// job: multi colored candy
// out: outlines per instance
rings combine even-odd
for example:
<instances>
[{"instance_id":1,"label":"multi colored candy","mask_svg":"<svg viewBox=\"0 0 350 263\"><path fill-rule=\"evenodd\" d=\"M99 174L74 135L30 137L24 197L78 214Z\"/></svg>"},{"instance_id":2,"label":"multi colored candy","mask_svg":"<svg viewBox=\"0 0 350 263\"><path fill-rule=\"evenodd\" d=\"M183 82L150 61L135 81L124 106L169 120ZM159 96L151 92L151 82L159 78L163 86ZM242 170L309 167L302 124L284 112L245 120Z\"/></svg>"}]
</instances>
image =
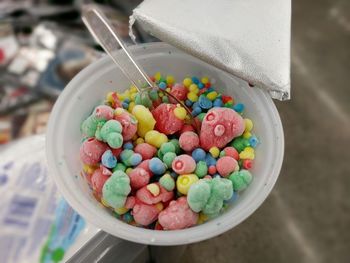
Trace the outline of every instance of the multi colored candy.
<instances>
[{"instance_id":1,"label":"multi colored candy","mask_svg":"<svg viewBox=\"0 0 350 263\"><path fill-rule=\"evenodd\" d=\"M250 169L254 167L255 152L260 142L257 136L253 134L254 123L250 118L243 118L244 104L234 102L233 98L219 92L213 87L208 77L187 77L180 83L176 83L173 76L164 76L157 72L153 79L160 87L139 93L134 85L121 93L109 92L104 103L97 106L81 125L81 131L83 138L79 153L83 166L82 173L86 178L96 199L106 207L112 210L116 217L129 224L159 230L172 230L188 228L207 221L223 212L229 203L235 202L238 197L237 193L246 189L253 179Z\"/></svg>"}]
</instances>

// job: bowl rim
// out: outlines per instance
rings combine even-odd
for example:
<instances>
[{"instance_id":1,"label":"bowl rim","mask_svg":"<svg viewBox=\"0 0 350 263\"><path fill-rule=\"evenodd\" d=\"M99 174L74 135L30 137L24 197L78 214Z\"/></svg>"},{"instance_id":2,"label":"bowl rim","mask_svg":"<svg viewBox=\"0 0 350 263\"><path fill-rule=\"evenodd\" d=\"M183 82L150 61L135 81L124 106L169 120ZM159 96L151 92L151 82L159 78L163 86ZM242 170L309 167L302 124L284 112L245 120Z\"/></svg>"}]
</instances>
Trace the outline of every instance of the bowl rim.
<instances>
[{"instance_id":1,"label":"bowl rim","mask_svg":"<svg viewBox=\"0 0 350 263\"><path fill-rule=\"evenodd\" d=\"M106 64L113 64L108 56L104 56L88 66L78 73L67 85L56 102L51 113L46 134L46 154L50 173L54 180L57 186L59 191L71 206L82 216L89 222L101 229L113 235L134 242L155 245L180 245L192 243L211 238L220 234L236 226L249 217L264 201L271 191L277 180L282 166L284 153L284 136L283 129L279 114L276 107L267 91L261 89L257 89L253 92L258 92L259 98L265 101L270 113L274 115L274 125L277 137L280 143L276 144L276 149L280 154L276 156L271 172L273 174L265 184L259 193L259 199L251 205L241 209L241 213L233 215L236 219L223 223L216 219L223 217L223 215L203 224L190 228L181 230L165 231L150 230L129 225L119 220L114 220L113 226L108 224L103 224L102 220L98 220L93 212L88 209L82 200L71 194L67 188L64 179L62 168L56 164L56 156L51 146L55 144L55 132L57 123L55 122L61 110L64 106L64 102L69 99L71 94L76 91L76 87L90 76L99 68ZM160 42L154 42L129 47L131 51L136 52L147 49L157 51L173 49L176 52L184 53L168 44ZM225 74L232 78L229 74L216 68L221 74ZM200 63L208 64L202 61ZM205 234L202 233L205 229Z\"/></svg>"}]
</instances>

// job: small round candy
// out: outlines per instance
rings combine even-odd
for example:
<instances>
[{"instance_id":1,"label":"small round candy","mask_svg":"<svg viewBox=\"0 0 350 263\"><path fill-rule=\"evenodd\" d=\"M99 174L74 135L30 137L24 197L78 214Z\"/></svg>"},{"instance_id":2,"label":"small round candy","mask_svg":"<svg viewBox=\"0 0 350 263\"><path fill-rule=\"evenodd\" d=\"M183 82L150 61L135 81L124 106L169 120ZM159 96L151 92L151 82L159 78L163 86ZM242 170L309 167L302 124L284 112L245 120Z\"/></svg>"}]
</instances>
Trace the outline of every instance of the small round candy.
<instances>
[{"instance_id":1,"label":"small round candy","mask_svg":"<svg viewBox=\"0 0 350 263\"><path fill-rule=\"evenodd\" d=\"M204 177L208 172L208 168L205 162L203 161L199 161L196 165L196 167L195 174L200 178Z\"/></svg>"},{"instance_id":2,"label":"small round candy","mask_svg":"<svg viewBox=\"0 0 350 263\"><path fill-rule=\"evenodd\" d=\"M166 173L166 174L163 175L159 180L160 185L166 189L168 191L173 191L175 188L175 182L172 176Z\"/></svg>"},{"instance_id":3,"label":"small round candy","mask_svg":"<svg viewBox=\"0 0 350 263\"><path fill-rule=\"evenodd\" d=\"M247 132L250 132L253 128L253 123L251 119L245 118L244 121L245 126L245 130L243 131Z\"/></svg>"},{"instance_id":4,"label":"small round candy","mask_svg":"<svg viewBox=\"0 0 350 263\"><path fill-rule=\"evenodd\" d=\"M177 178L176 185L178 192L179 192L184 195L188 195L187 194L190 188L190 186L199 180L197 176L194 174L185 174L181 175Z\"/></svg>"},{"instance_id":5,"label":"small round candy","mask_svg":"<svg viewBox=\"0 0 350 263\"><path fill-rule=\"evenodd\" d=\"M205 84L209 83L209 78L207 77L202 77L201 81L204 85Z\"/></svg>"},{"instance_id":6,"label":"small round candy","mask_svg":"<svg viewBox=\"0 0 350 263\"><path fill-rule=\"evenodd\" d=\"M126 166L122 163L117 163L115 167L113 168L113 172L117 171L118 170L125 172L126 168Z\"/></svg>"},{"instance_id":7,"label":"small round candy","mask_svg":"<svg viewBox=\"0 0 350 263\"><path fill-rule=\"evenodd\" d=\"M240 103L239 103L235 105L234 104L233 108L236 112L240 113L243 112L244 108L244 104Z\"/></svg>"},{"instance_id":8,"label":"small round candy","mask_svg":"<svg viewBox=\"0 0 350 263\"><path fill-rule=\"evenodd\" d=\"M160 148L162 144L168 142L168 139L166 135L155 130L150 130L152 131L148 131L145 135L145 141L150 144L156 147L156 148Z\"/></svg>"},{"instance_id":9,"label":"small round candy","mask_svg":"<svg viewBox=\"0 0 350 263\"><path fill-rule=\"evenodd\" d=\"M209 100L206 96L202 95L199 98L198 102L199 106L203 109L208 109L212 108L213 104L211 100Z\"/></svg>"},{"instance_id":10,"label":"small round candy","mask_svg":"<svg viewBox=\"0 0 350 263\"><path fill-rule=\"evenodd\" d=\"M134 147L132 143L130 142L126 142L123 144L123 148L126 149L133 150Z\"/></svg>"},{"instance_id":11,"label":"small round candy","mask_svg":"<svg viewBox=\"0 0 350 263\"><path fill-rule=\"evenodd\" d=\"M172 168L176 173L181 174L188 174L193 172L194 170L195 172L196 164L194 160L191 156L184 154L183 155L177 156L174 160L172 164Z\"/></svg>"},{"instance_id":12,"label":"small round candy","mask_svg":"<svg viewBox=\"0 0 350 263\"><path fill-rule=\"evenodd\" d=\"M189 107L191 107L193 103L193 102L188 99L186 100L185 101L185 105Z\"/></svg>"},{"instance_id":13,"label":"small round candy","mask_svg":"<svg viewBox=\"0 0 350 263\"><path fill-rule=\"evenodd\" d=\"M166 142L168 143L163 143L160 148L160 151L164 154L168 153L166 152L171 152L175 153L175 146L170 142Z\"/></svg>"},{"instance_id":14,"label":"small round candy","mask_svg":"<svg viewBox=\"0 0 350 263\"><path fill-rule=\"evenodd\" d=\"M131 166L137 166L140 162L141 164L142 159L142 156L140 155L141 154L135 153L130 157L129 162Z\"/></svg>"},{"instance_id":15,"label":"small round candy","mask_svg":"<svg viewBox=\"0 0 350 263\"><path fill-rule=\"evenodd\" d=\"M246 160L243 160L243 168L248 170L252 168L252 160L248 159L244 159Z\"/></svg>"},{"instance_id":16,"label":"small round candy","mask_svg":"<svg viewBox=\"0 0 350 263\"><path fill-rule=\"evenodd\" d=\"M217 97L218 95L216 91L212 91L207 94L207 98L211 101L214 101Z\"/></svg>"},{"instance_id":17,"label":"small round candy","mask_svg":"<svg viewBox=\"0 0 350 263\"><path fill-rule=\"evenodd\" d=\"M188 88L192 83L192 79L190 78L185 78L183 81L183 85Z\"/></svg>"},{"instance_id":18,"label":"small round candy","mask_svg":"<svg viewBox=\"0 0 350 263\"><path fill-rule=\"evenodd\" d=\"M192 155L193 159L197 162L202 161L204 161L206 157L206 152L201 148L195 148L197 149L193 150Z\"/></svg>"},{"instance_id":19,"label":"small round candy","mask_svg":"<svg viewBox=\"0 0 350 263\"><path fill-rule=\"evenodd\" d=\"M165 82L160 82L158 85L159 88L163 90L166 89L167 85Z\"/></svg>"},{"instance_id":20,"label":"small round candy","mask_svg":"<svg viewBox=\"0 0 350 263\"><path fill-rule=\"evenodd\" d=\"M215 99L213 103L213 107L222 107L223 105L223 103L221 99L217 98L218 99Z\"/></svg>"},{"instance_id":21,"label":"small round candy","mask_svg":"<svg viewBox=\"0 0 350 263\"><path fill-rule=\"evenodd\" d=\"M186 151L191 151L199 146L199 138L197 134L189 131L190 132L185 132L180 135L179 142L181 148Z\"/></svg>"},{"instance_id":22,"label":"small round candy","mask_svg":"<svg viewBox=\"0 0 350 263\"><path fill-rule=\"evenodd\" d=\"M221 176L226 177L236 169L237 165L238 165L236 160L233 158L229 156L225 156L220 158L219 158L216 164L216 168L218 172Z\"/></svg>"},{"instance_id":23,"label":"small round candy","mask_svg":"<svg viewBox=\"0 0 350 263\"><path fill-rule=\"evenodd\" d=\"M246 147L241 153L240 151L239 158L245 160L243 159L248 159L253 160L255 157L255 152L254 148L250 147Z\"/></svg>"},{"instance_id":24,"label":"small round candy","mask_svg":"<svg viewBox=\"0 0 350 263\"><path fill-rule=\"evenodd\" d=\"M251 136L249 139L249 143L251 147L256 148L257 144L258 146L259 141L256 136Z\"/></svg>"},{"instance_id":25,"label":"small round candy","mask_svg":"<svg viewBox=\"0 0 350 263\"><path fill-rule=\"evenodd\" d=\"M216 161L217 160L213 157L212 156L210 153L207 153L205 159L206 162L208 166L212 166L213 164L215 167Z\"/></svg>"},{"instance_id":26,"label":"small round candy","mask_svg":"<svg viewBox=\"0 0 350 263\"><path fill-rule=\"evenodd\" d=\"M175 153L178 154L179 154L181 150L180 146L179 141L178 139L171 139L170 141L175 147Z\"/></svg>"},{"instance_id":27,"label":"small round candy","mask_svg":"<svg viewBox=\"0 0 350 263\"><path fill-rule=\"evenodd\" d=\"M199 107L194 107L191 113L193 117L194 115L194 117L198 115L202 112L202 109Z\"/></svg>"},{"instance_id":28,"label":"small round candy","mask_svg":"<svg viewBox=\"0 0 350 263\"><path fill-rule=\"evenodd\" d=\"M235 160L239 160L239 154L237 150L233 147L228 147L224 148L222 152L224 152L224 156L229 156L235 159Z\"/></svg>"},{"instance_id":29,"label":"small round candy","mask_svg":"<svg viewBox=\"0 0 350 263\"><path fill-rule=\"evenodd\" d=\"M188 100L192 101L190 102L194 102L198 101L198 95L197 94L193 92L189 92L187 95Z\"/></svg>"},{"instance_id":30,"label":"small round candy","mask_svg":"<svg viewBox=\"0 0 350 263\"><path fill-rule=\"evenodd\" d=\"M217 158L219 156L220 152L219 148L217 147L211 147L209 150L210 154L215 158Z\"/></svg>"},{"instance_id":31,"label":"small round candy","mask_svg":"<svg viewBox=\"0 0 350 263\"><path fill-rule=\"evenodd\" d=\"M193 76L192 78L192 82L196 84L199 84L200 81L197 77Z\"/></svg>"},{"instance_id":32,"label":"small round candy","mask_svg":"<svg viewBox=\"0 0 350 263\"><path fill-rule=\"evenodd\" d=\"M108 168L113 168L115 167L117 163L117 159L116 158L113 154L111 150L108 150L104 152L101 158L101 161L104 166Z\"/></svg>"},{"instance_id":33,"label":"small round candy","mask_svg":"<svg viewBox=\"0 0 350 263\"><path fill-rule=\"evenodd\" d=\"M136 146L134 150L136 154L137 153L141 154L143 160L151 159L155 154L157 150L155 147L147 143L143 143L136 145Z\"/></svg>"},{"instance_id":34,"label":"small round candy","mask_svg":"<svg viewBox=\"0 0 350 263\"><path fill-rule=\"evenodd\" d=\"M210 165L208 171L210 175L214 175L215 174L217 170L215 165L211 165L211 167Z\"/></svg>"},{"instance_id":35,"label":"small round candy","mask_svg":"<svg viewBox=\"0 0 350 263\"><path fill-rule=\"evenodd\" d=\"M172 167L172 163L175 158L176 158L176 154L172 152L168 152L166 153L165 153L162 159L164 163L165 163L168 168L171 168Z\"/></svg>"},{"instance_id":36,"label":"small round candy","mask_svg":"<svg viewBox=\"0 0 350 263\"><path fill-rule=\"evenodd\" d=\"M122 151L120 155L120 158L122 162L126 165L130 165L129 162L128 162L131 157L131 156L135 153L131 150L126 149Z\"/></svg>"},{"instance_id":37,"label":"small round candy","mask_svg":"<svg viewBox=\"0 0 350 263\"><path fill-rule=\"evenodd\" d=\"M166 167L162 161L158 158L155 157L151 159L149 163L149 168L152 172L152 173L156 175L161 175L165 173Z\"/></svg>"}]
</instances>

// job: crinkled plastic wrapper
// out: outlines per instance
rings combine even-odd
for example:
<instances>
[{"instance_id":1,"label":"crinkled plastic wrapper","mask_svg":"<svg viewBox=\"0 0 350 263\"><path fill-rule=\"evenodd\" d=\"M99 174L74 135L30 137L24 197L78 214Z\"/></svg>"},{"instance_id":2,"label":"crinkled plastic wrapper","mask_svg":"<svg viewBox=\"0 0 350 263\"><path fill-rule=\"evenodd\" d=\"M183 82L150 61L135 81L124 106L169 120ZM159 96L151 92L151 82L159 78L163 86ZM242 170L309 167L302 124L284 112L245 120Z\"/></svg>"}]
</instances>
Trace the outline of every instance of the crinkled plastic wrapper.
<instances>
[{"instance_id":1,"label":"crinkled plastic wrapper","mask_svg":"<svg viewBox=\"0 0 350 263\"><path fill-rule=\"evenodd\" d=\"M290 52L291 2L287 0L282 1L278 0L261 1L257 0L222 0L218 1L208 0L146 0L135 9L130 19L131 25L136 21L148 32L163 41L173 45L217 67L245 80L255 86L266 89L274 99L285 100L290 99Z\"/></svg>"}]
</instances>

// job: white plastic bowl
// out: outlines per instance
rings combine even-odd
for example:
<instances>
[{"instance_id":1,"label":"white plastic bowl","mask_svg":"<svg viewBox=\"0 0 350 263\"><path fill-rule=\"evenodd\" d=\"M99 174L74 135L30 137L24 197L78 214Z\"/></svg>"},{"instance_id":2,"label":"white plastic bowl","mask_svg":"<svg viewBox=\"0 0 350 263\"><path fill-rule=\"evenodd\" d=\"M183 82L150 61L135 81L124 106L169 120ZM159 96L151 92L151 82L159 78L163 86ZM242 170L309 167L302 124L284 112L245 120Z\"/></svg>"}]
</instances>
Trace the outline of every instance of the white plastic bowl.
<instances>
[{"instance_id":1,"label":"white plastic bowl","mask_svg":"<svg viewBox=\"0 0 350 263\"><path fill-rule=\"evenodd\" d=\"M234 227L244 220L256 210L266 198L272 189L278 177L282 163L284 151L284 141L283 130L279 115L273 102L268 93L257 88L250 88L247 83L189 55L182 52L167 44L161 43L153 43L130 47L134 55L150 75L158 71L175 76L176 80L181 80L186 76L208 76L216 80L214 86L224 94L232 95L236 102L242 102L246 105L245 116L254 120L254 133L258 135L261 142L256 151L256 158L252 172L254 179L250 186L241 194L239 199L220 216L204 224L183 230L169 231L163 231L149 230L129 225L113 217L110 212L99 204L93 196L86 182L80 175L82 165L79 159L79 149L81 141L80 124L104 98L109 91L122 91L129 86L128 81L108 57L104 57L81 71L66 87L57 101L51 114L47 133L47 156L50 169L58 188L70 205L88 221L107 232L124 239L139 243L158 245L176 245L196 242L216 236Z\"/></svg>"}]
</instances>

